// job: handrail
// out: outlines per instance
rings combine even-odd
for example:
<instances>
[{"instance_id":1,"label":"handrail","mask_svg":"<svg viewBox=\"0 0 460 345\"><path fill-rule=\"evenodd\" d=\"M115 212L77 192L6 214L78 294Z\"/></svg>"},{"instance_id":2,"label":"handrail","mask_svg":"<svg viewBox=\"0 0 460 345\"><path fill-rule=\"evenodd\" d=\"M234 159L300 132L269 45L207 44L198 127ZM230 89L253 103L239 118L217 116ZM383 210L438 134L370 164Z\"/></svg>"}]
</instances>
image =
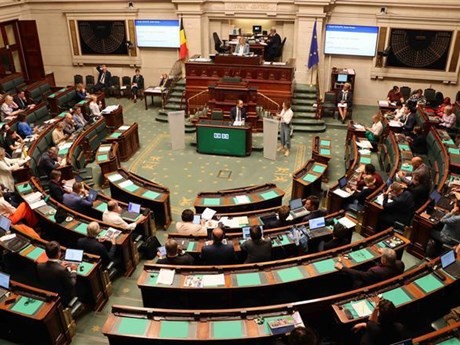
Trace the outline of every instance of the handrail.
<instances>
[{"instance_id":1,"label":"handrail","mask_svg":"<svg viewBox=\"0 0 460 345\"><path fill-rule=\"evenodd\" d=\"M187 99L187 110L188 114L195 114L202 111L207 107L209 99L209 90L204 90Z\"/></svg>"},{"instance_id":2,"label":"handrail","mask_svg":"<svg viewBox=\"0 0 460 345\"><path fill-rule=\"evenodd\" d=\"M279 112L279 110L281 106L276 102L275 101L264 94L260 92L257 92L257 105L263 108L261 109L270 112L270 114Z\"/></svg>"}]
</instances>

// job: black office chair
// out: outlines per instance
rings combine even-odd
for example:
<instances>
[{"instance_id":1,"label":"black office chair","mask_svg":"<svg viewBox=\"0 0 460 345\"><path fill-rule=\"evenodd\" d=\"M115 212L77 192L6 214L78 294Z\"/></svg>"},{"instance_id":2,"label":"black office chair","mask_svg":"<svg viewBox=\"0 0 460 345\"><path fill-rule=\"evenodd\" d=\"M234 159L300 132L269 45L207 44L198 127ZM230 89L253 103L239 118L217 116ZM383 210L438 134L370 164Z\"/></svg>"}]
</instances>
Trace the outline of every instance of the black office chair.
<instances>
[{"instance_id":1,"label":"black office chair","mask_svg":"<svg viewBox=\"0 0 460 345\"><path fill-rule=\"evenodd\" d=\"M110 88L110 96L116 96L117 98L120 97L120 88L121 90L120 83L120 78L117 76L113 76L111 77Z\"/></svg>"},{"instance_id":2,"label":"black office chair","mask_svg":"<svg viewBox=\"0 0 460 345\"><path fill-rule=\"evenodd\" d=\"M78 74L74 75L74 84L76 85L82 83L83 83L83 76Z\"/></svg>"},{"instance_id":3,"label":"black office chair","mask_svg":"<svg viewBox=\"0 0 460 345\"><path fill-rule=\"evenodd\" d=\"M438 107L442 104L444 100L444 96L442 92L438 91L437 91L435 95L436 102L436 106L438 106Z\"/></svg>"},{"instance_id":4,"label":"black office chair","mask_svg":"<svg viewBox=\"0 0 460 345\"><path fill-rule=\"evenodd\" d=\"M330 113L333 119L337 110L337 97L336 92L332 91L327 91L329 92L325 92L325 94L323 102L321 105L320 114L321 119L325 116L326 112Z\"/></svg>"},{"instance_id":5,"label":"black office chair","mask_svg":"<svg viewBox=\"0 0 460 345\"><path fill-rule=\"evenodd\" d=\"M427 106L436 107L436 99L435 94L436 96L436 92L435 90L431 88L428 88L424 90L424 96L426 100L426 104Z\"/></svg>"},{"instance_id":6,"label":"black office chair","mask_svg":"<svg viewBox=\"0 0 460 345\"><path fill-rule=\"evenodd\" d=\"M400 89L400 91L404 99L404 101L407 101L407 98L408 100L411 94L411 88L407 86L402 86Z\"/></svg>"},{"instance_id":7,"label":"black office chair","mask_svg":"<svg viewBox=\"0 0 460 345\"><path fill-rule=\"evenodd\" d=\"M277 61L281 60L285 43L287 38L285 37L282 41L282 42L276 53L274 57L274 60Z\"/></svg>"},{"instance_id":8,"label":"black office chair","mask_svg":"<svg viewBox=\"0 0 460 345\"><path fill-rule=\"evenodd\" d=\"M120 95L123 96L127 96L129 99L131 95L131 78L128 76L123 76L122 79L122 86L120 89Z\"/></svg>"},{"instance_id":9,"label":"black office chair","mask_svg":"<svg viewBox=\"0 0 460 345\"><path fill-rule=\"evenodd\" d=\"M214 120L223 120L224 116L223 111L222 109L214 108L211 113L211 119Z\"/></svg>"},{"instance_id":10,"label":"black office chair","mask_svg":"<svg viewBox=\"0 0 460 345\"><path fill-rule=\"evenodd\" d=\"M213 35L214 44L215 50L219 53L227 53L230 49L230 47L229 46L225 46L221 40L216 32L214 32Z\"/></svg>"},{"instance_id":11,"label":"black office chair","mask_svg":"<svg viewBox=\"0 0 460 345\"><path fill-rule=\"evenodd\" d=\"M89 93L93 93L94 92L95 80L94 76L92 75L87 75L85 78L86 89Z\"/></svg>"}]
</instances>

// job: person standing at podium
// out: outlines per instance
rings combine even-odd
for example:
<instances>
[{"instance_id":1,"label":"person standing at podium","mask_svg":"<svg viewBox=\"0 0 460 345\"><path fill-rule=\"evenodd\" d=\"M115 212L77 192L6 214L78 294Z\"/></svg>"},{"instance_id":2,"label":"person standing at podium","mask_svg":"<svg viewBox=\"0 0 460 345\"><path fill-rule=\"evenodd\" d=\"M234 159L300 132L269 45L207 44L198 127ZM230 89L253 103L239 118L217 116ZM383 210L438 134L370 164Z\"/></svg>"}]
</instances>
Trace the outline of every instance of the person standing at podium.
<instances>
[{"instance_id":1,"label":"person standing at podium","mask_svg":"<svg viewBox=\"0 0 460 345\"><path fill-rule=\"evenodd\" d=\"M280 113L274 116L279 118L281 123L280 130L280 136L281 144L276 151L284 151L284 155L287 157L290 153L290 139L291 125L291 121L294 115L291 109L291 105L289 101L285 101L282 105L282 109Z\"/></svg>"},{"instance_id":2,"label":"person standing at podium","mask_svg":"<svg viewBox=\"0 0 460 345\"><path fill-rule=\"evenodd\" d=\"M243 102L242 100L238 100L235 107L231 108L231 113L230 111L231 118L233 122L238 121L245 121L247 115L246 110L247 109L243 108Z\"/></svg>"}]
</instances>

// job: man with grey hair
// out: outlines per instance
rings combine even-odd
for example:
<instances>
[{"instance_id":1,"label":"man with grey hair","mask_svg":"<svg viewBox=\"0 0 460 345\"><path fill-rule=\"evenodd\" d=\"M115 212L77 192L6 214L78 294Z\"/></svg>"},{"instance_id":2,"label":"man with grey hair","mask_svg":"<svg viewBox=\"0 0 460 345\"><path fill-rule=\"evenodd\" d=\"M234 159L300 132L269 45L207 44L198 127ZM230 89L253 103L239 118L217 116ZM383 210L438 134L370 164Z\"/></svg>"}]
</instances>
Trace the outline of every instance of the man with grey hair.
<instances>
[{"instance_id":1,"label":"man with grey hair","mask_svg":"<svg viewBox=\"0 0 460 345\"><path fill-rule=\"evenodd\" d=\"M370 268L365 272L350 268L344 267L340 257L338 262L336 262L335 267L346 275L351 279L353 289L355 289L386 280L404 272L404 265L401 261L397 260L396 252L392 249L388 248L382 248L378 250L381 254L381 263Z\"/></svg>"}]
</instances>

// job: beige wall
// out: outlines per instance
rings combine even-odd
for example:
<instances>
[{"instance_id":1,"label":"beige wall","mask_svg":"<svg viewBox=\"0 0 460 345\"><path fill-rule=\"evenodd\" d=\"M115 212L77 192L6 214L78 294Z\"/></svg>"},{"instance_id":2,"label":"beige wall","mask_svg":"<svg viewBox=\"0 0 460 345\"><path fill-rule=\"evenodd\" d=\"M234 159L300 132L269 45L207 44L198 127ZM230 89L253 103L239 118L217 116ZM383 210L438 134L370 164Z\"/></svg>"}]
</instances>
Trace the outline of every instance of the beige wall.
<instances>
[{"instance_id":1,"label":"beige wall","mask_svg":"<svg viewBox=\"0 0 460 345\"><path fill-rule=\"evenodd\" d=\"M75 59L72 54L67 22L69 18L130 19L174 19L183 16L190 55L196 54L207 55L214 52L211 34L216 31L223 39L234 25L250 32L254 24L262 24L265 30L274 25L282 37L287 37L284 54L285 59L293 57L297 62L296 78L298 82L309 83L316 80L316 69L310 71L306 68L313 25L316 17L318 21L318 40L321 51L324 24L329 23L385 26L389 27L437 29L460 31L460 0L444 0L442 5L426 0L415 0L409 3L393 0L378 3L364 0L344 1L313 0L309 1L291 1L241 2L236 0L224 2L200 0L175 0L135 2L135 11L128 10L126 1L113 1L95 2L79 1L43 2L39 0L26 0L14 1L0 0L0 22L15 19L34 19L37 23L45 68L47 72L53 71L58 85L72 84L74 74L95 74L95 63L108 63L112 74L121 76L133 74L135 64L140 65L147 84L156 84L160 74L169 70L178 57L178 49L163 49L145 48L137 49L138 57L121 64L110 59ZM376 104L393 85L407 85L413 88L423 88L432 87L443 92L446 96L455 97L459 85L444 85L442 80L458 80L458 70L452 74L399 69L375 68L375 58L325 56L320 54L320 63L318 71L321 93L330 87L329 74L332 67L344 67L356 69L355 103L360 104ZM380 7L386 7L387 14L380 15Z\"/></svg>"}]
</instances>

